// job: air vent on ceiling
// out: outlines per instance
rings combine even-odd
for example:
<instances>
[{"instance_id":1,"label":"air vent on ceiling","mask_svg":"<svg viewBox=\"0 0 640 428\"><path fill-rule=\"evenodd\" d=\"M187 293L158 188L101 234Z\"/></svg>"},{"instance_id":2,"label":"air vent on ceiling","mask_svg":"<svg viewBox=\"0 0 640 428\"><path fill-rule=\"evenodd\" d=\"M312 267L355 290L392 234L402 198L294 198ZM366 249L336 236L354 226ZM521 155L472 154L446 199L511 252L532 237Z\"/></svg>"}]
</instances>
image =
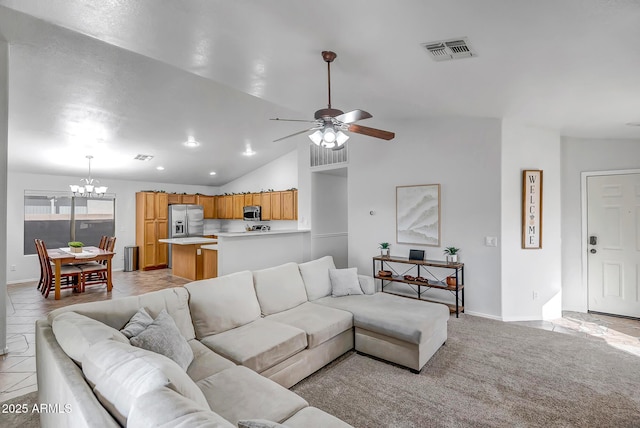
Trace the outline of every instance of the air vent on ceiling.
<instances>
[{"instance_id":1,"label":"air vent on ceiling","mask_svg":"<svg viewBox=\"0 0 640 428\"><path fill-rule=\"evenodd\" d=\"M433 60L438 61L442 61L465 58L472 57L477 55L472 49L466 37L458 38L438 41L423 43L422 45L430 55Z\"/></svg>"},{"instance_id":2,"label":"air vent on ceiling","mask_svg":"<svg viewBox=\"0 0 640 428\"><path fill-rule=\"evenodd\" d=\"M154 156L150 155L139 154L134 157L135 160L146 161L152 160Z\"/></svg>"}]
</instances>

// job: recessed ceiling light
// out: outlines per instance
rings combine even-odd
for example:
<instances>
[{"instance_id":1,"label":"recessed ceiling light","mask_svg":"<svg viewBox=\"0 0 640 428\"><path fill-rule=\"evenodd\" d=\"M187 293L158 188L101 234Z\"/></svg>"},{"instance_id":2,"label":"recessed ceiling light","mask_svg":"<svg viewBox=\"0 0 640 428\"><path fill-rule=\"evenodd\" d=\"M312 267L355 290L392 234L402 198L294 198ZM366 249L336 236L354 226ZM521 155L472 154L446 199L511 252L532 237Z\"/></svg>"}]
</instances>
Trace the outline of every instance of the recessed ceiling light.
<instances>
[{"instance_id":1,"label":"recessed ceiling light","mask_svg":"<svg viewBox=\"0 0 640 428\"><path fill-rule=\"evenodd\" d=\"M216 172L214 171L212 171L208 173L210 174L208 175L212 176L216 175Z\"/></svg>"},{"instance_id":2,"label":"recessed ceiling light","mask_svg":"<svg viewBox=\"0 0 640 428\"><path fill-rule=\"evenodd\" d=\"M199 146L200 144L193 136L189 136L187 140L187 141L184 142L183 145L190 148L194 148Z\"/></svg>"},{"instance_id":3,"label":"recessed ceiling light","mask_svg":"<svg viewBox=\"0 0 640 428\"><path fill-rule=\"evenodd\" d=\"M164 170L165 168L162 166L157 166L156 169L160 171Z\"/></svg>"}]
</instances>

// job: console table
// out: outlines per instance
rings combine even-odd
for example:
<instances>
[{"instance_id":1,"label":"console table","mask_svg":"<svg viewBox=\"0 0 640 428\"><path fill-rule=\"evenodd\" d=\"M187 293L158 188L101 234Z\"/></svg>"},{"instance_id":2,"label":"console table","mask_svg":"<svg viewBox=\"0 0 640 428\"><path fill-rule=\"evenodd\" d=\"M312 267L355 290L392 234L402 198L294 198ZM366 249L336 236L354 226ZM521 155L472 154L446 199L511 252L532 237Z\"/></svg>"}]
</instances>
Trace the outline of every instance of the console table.
<instances>
[{"instance_id":1,"label":"console table","mask_svg":"<svg viewBox=\"0 0 640 428\"><path fill-rule=\"evenodd\" d=\"M374 278L381 280L381 291L405 297L433 301L422 297L423 292L430 289L449 291L455 298L455 305L447 304L452 312L458 317L460 312L464 312L464 263L451 263L434 260L414 260L403 257L377 256L373 258L373 274ZM416 296L407 295L385 290L385 286L393 282L407 284L411 290L415 292ZM404 277L414 270L418 271L414 281ZM380 276L379 271L388 270L392 272L392 276ZM446 281L447 277L455 278L455 285L448 285ZM443 276L436 275L443 270L447 273ZM421 281L416 278L423 278L422 274L428 276ZM380 269L376 269L378 261ZM398 268L397 263L403 266Z\"/></svg>"}]
</instances>

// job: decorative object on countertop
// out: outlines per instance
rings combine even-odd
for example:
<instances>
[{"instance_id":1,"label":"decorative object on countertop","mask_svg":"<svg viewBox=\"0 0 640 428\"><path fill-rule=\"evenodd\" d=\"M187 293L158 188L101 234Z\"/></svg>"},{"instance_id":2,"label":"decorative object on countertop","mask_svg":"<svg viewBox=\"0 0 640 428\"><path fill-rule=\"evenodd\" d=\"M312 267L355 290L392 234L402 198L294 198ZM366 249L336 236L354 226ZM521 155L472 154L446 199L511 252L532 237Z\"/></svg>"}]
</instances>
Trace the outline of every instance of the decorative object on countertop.
<instances>
[{"instance_id":1,"label":"decorative object on countertop","mask_svg":"<svg viewBox=\"0 0 640 428\"><path fill-rule=\"evenodd\" d=\"M75 253L82 253L84 244L82 242L78 241L72 241L67 243L70 249L70 252Z\"/></svg>"},{"instance_id":2,"label":"decorative object on countertop","mask_svg":"<svg viewBox=\"0 0 640 428\"><path fill-rule=\"evenodd\" d=\"M397 243L403 243L433 246L440 246L440 184L432 184L428 185L396 186L396 223Z\"/></svg>"},{"instance_id":3,"label":"decorative object on countertop","mask_svg":"<svg viewBox=\"0 0 640 428\"><path fill-rule=\"evenodd\" d=\"M457 263L458 261L458 253L460 249L456 247L445 247L444 252L446 255L446 261L449 263Z\"/></svg>"},{"instance_id":4,"label":"decorative object on countertop","mask_svg":"<svg viewBox=\"0 0 640 428\"><path fill-rule=\"evenodd\" d=\"M390 244L387 242L383 242L379 244L379 248L381 251L381 256L384 257L390 257Z\"/></svg>"}]
</instances>

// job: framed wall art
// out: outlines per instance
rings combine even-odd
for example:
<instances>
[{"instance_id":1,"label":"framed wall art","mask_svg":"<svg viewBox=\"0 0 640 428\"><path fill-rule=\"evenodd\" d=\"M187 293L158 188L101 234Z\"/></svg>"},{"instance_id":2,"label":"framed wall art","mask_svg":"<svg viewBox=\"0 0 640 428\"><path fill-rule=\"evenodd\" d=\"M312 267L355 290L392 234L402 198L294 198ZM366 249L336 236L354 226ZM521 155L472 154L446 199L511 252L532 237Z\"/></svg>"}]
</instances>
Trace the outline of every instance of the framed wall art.
<instances>
[{"instance_id":1,"label":"framed wall art","mask_svg":"<svg viewBox=\"0 0 640 428\"><path fill-rule=\"evenodd\" d=\"M440 246L440 184L396 186L396 221L397 243L403 243L436 246Z\"/></svg>"},{"instance_id":2,"label":"framed wall art","mask_svg":"<svg viewBox=\"0 0 640 428\"><path fill-rule=\"evenodd\" d=\"M524 170L522 179L523 183L522 200L522 249L542 249L542 212L543 170Z\"/></svg>"}]
</instances>

